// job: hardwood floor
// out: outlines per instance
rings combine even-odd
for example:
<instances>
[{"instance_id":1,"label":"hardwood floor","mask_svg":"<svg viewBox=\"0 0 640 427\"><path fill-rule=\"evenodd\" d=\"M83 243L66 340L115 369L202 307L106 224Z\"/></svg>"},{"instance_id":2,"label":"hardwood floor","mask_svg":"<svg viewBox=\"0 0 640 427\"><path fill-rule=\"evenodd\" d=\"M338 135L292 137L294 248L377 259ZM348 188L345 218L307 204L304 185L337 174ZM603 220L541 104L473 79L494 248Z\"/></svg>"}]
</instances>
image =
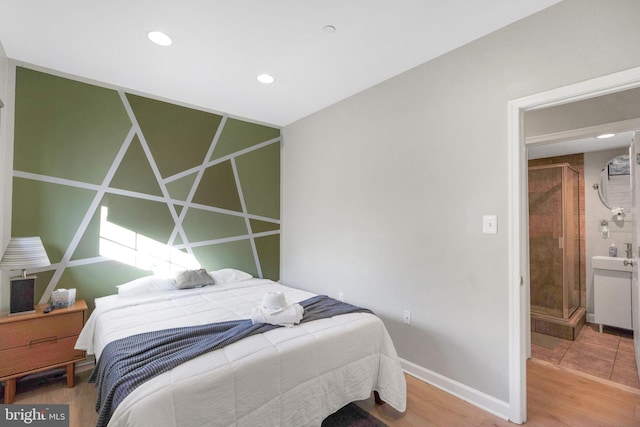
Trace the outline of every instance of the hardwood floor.
<instances>
[{"instance_id":1,"label":"hardwood floor","mask_svg":"<svg viewBox=\"0 0 640 427\"><path fill-rule=\"evenodd\" d=\"M541 360L557 366L567 368L621 384L640 390L640 383L637 372L633 336L633 331L604 326L602 334L599 330L599 325L586 323L574 342L532 332L531 337L531 346L532 358Z\"/></svg>"},{"instance_id":2,"label":"hardwood floor","mask_svg":"<svg viewBox=\"0 0 640 427\"><path fill-rule=\"evenodd\" d=\"M95 426L97 421L97 415L95 409L96 397L97 395L93 384L89 384L88 381L91 371L78 369L76 372L76 384L74 388L67 388L66 379L63 377L47 381L44 385L35 386L35 384L18 384L18 392L15 396L14 404L69 404L69 427L86 427Z\"/></svg>"},{"instance_id":3,"label":"hardwood floor","mask_svg":"<svg viewBox=\"0 0 640 427\"><path fill-rule=\"evenodd\" d=\"M527 370L528 416L527 427L574 427L609 426L613 427L640 426L640 391L622 386L614 386L601 380L578 375L564 370L529 361ZM401 426L416 427L441 426L445 427L458 426L463 427L514 426L516 425L492 415L438 389L407 375L408 403L406 412L402 414L385 405L376 405L372 398L357 403L391 427ZM70 403L70 427L85 427L95 425L97 417L94 409L96 393L93 385L87 383L90 371L79 371L76 376L76 388L68 389L64 378L36 388L19 391L15 399L16 404L37 403Z\"/></svg>"},{"instance_id":4,"label":"hardwood floor","mask_svg":"<svg viewBox=\"0 0 640 427\"><path fill-rule=\"evenodd\" d=\"M525 425L529 427L623 427L640 426L640 392L629 387L612 385L601 380L588 378L565 370L532 362L528 362L527 371L527 397L528 419ZM406 412L402 415L386 405L378 406L370 399L358 403L391 427L459 426L463 427L512 426L516 425L484 411L419 380L407 375L408 403Z\"/></svg>"}]
</instances>

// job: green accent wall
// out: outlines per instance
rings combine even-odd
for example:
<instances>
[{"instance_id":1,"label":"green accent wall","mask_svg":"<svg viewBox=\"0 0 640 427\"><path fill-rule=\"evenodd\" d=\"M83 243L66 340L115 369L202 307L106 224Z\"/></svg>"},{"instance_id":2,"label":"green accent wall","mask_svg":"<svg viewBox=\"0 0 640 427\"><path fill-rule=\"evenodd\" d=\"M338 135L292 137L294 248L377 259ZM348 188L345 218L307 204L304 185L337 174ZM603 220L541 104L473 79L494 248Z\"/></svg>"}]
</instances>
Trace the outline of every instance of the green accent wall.
<instances>
[{"instance_id":1,"label":"green accent wall","mask_svg":"<svg viewBox=\"0 0 640 427\"><path fill-rule=\"evenodd\" d=\"M240 212L242 209L241 203L230 160L207 168L202 177L201 182L197 189L193 199L195 203L211 206L215 206L221 208Z\"/></svg>"},{"instance_id":2,"label":"green accent wall","mask_svg":"<svg viewBox=\"0 0 640 427\"><path fill-rule=\"evenodd\" d=\"M221 157L227 156L244 149L268 140L281 137L279 129L264 126L256 124L247 123L236 119L229 119L222 131L219 142L216 146L211 159L217 159Z\"/></svg>"},{"instance_id":3,"label":"green accent wall","mask_svg":"<svg viewBox=\"0 0 640 427\"><path fill-rule=\"evenodd\" d=\"M92 303L94 298L115 293L116 285L153 273L109 258L100 253L101 208L108 208L107 221L117 227L195 256L202 267L211 270L229 267L241 269L259 277L279 280L280 207L280 129L207 112L17 66L16 82L12 237L40 235L53 266L38 273L36 302L47 300L55 288L76 288L78 297Z\"/></svg>"},{"instance_id":4,"label":"green accent wall","mask_svg":"<svg viewBox=\"0 0 640 427\"><path fill-rule=\"evenodd\" d=\"M197 258L203 262L211 265L211 269L220 269L232 264L237 268L253 275L257 275L256 264L251 258L253 255L252 249L249 241L245 239L246 240L234 241L216 245L210 245L193 248Z\"/></svg>"},{"instance_id":5,"label":"green accent wall","mask_svg":"<svg viewBox=\"0 0 640 427\"><path fill-rule=\"evenodd\" d=\"M162 196L162 192L157 180L141 145L137 135L133 140L124 157L120 163L116 172L110 183L110 187L139 192L141 193Z\"/></svg>"},{"instance_id":6,"label":"green accent wall","mask_svg":"<svg viewBox=\"0 0 640 427\"><path fill-rule=\"evenodd\" d=\"M273 218L279 218L280 206L280 201L279 192L275 198L273 189L278 187L280 182L280 144L276 143L240 156L239 156L236 161L244 197L248 210L255 214Z\"/></svg>"},{"instance_id":7,"label":"green accent wall","mask_svg":"<svg viewBox=\"0 0 640 427\"><path fill-rule=\"evenodd\" d=\"M177 200L186 201L196 178L196 173L187 176L180 179L177 179L171 182L167 183L166 187L169 193L170 197Z\"/></svg>"},{"instance_id":8,"label":"green accent wall","mask_svg":"<svg viewBox=\"0 0 640 427\"><path fill-rule=\"evenodd\" d=\"M138 96L126 94L128 100L160 171L161 176L165 178L201 164L203 161L222 119L222 116L164 102ZM251 128L252 124L246 123Z\"/></svg>"},{"instance_id":9,"label":"green accent wall","mask_svg":"<svg viewBox=\"0 0 640 427\"><path fill-rule=\"evenodd\" d=\"M16 76L14 170L22 171L96 184L101 183L131 127L131 123L117 92L99 87L18 67Z\"/></svg>"},{"instance_id":10,"label":"green accent wall","mask_svg":"<svg viewBox=\"0 0 640 427\"><path fill-rule=\"evenodd\" d=\"M96 191L78 188L30 179L13 177L12 222L12 236L16 237L37 236L41 237L51 263L57 263L61 261L81 223L83 218L96 194Z\"/></svg>"}]
</instances>

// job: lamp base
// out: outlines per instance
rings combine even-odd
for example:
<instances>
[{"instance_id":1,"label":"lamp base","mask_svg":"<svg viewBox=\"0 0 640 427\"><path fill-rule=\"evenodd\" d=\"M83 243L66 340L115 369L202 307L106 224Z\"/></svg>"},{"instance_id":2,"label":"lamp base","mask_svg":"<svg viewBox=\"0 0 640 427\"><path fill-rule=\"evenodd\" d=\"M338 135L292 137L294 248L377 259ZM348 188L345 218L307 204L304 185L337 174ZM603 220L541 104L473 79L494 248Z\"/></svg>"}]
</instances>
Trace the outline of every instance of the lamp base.
<instances>
[{"instance_id":1,"label":"lamp base","mask_svg":"<svg viewBox=\"0 0 640 427\"><path fill-rule=\"evenodd\" d=\"M10 279L10 309L9 316L27 314L35 312L34 304L35 282L36 276L31 276L27 277L16 277Z\"/></svg>"}]
</instances>

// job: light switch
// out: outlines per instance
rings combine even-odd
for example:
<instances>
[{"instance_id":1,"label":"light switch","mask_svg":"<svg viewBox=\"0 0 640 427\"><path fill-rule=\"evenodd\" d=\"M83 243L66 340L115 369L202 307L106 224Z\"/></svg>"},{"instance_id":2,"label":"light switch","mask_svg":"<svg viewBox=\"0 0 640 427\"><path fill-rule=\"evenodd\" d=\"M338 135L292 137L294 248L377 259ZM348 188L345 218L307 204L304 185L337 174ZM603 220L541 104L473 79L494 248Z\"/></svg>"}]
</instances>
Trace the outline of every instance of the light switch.
<instances>
[{"instance_id":1,"label":"light switch","mask_svg":"<svg viewBox=\"0 0 640 427\"><path fill-rule=\"evenodd\" d=\"M486 234L497 234L497 216L495 215L484 215L483 218L483 233Z\"/></svg>"}]
</instances>

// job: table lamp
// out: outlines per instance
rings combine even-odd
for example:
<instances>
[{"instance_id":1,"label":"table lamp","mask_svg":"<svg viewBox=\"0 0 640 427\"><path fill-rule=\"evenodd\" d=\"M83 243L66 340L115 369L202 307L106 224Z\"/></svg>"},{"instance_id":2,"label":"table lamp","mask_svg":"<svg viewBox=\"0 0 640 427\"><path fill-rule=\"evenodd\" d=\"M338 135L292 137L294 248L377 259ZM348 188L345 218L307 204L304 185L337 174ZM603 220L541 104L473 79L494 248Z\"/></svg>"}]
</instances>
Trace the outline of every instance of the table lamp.
<instances>
[{"instance_id":1,"label":"table lamp","mask_svg":"<svg viewBox=\"0 0 640 427\"><path fill-rule=\"evenodd\" d=\"M0 268L11 270L22 270L21 275L10 278L10 310L9 315L24 314L35 312L34 307L34 298L35 282L36 276L26 276L26 270L29 269L49 266L50 262L41 240L40 237L12 237L9 243L0 262Z\"/></svg>"}]
</instances>

